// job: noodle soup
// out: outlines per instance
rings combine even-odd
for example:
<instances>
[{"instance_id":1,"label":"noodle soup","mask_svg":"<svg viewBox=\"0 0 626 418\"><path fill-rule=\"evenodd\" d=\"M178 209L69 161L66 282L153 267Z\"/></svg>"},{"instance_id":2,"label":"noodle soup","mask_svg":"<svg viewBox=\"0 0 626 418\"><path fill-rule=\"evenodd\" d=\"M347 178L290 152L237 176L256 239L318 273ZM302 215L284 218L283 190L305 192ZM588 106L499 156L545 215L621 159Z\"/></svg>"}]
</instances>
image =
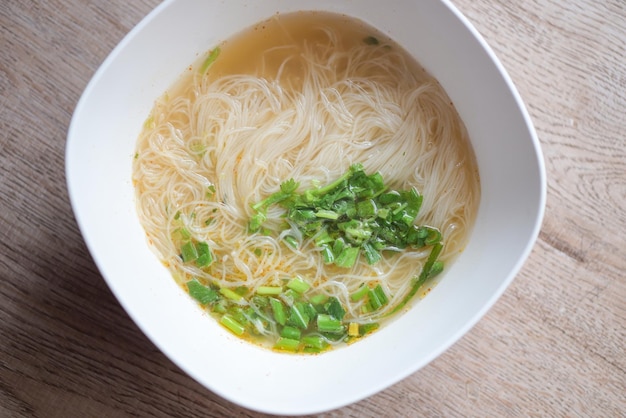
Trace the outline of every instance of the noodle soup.
<instances>
[{"instance_id":1,"label":"noodle soup","mask_svg":"<svg viewBox=\"0 0 626 418\"><path fill-rule=\"evenodd\" d=\"M277 350L292 352L319 352L361 339L425 294L434 286L435 274L444 269L466 246L481 193L476 163L463 123L439 83L423 70L402 48L373 28L353 18L321 12L301 12L275 16L216 46L187 70L180 80L156 102L139 138L133 168L139 218L154 249L178 283L225 327L238 336ZM315 200L326 201L334 194L329 207L315 206ZM312 222L299 221L305 213L312 215Z\"/></svg>"}]
</instances>

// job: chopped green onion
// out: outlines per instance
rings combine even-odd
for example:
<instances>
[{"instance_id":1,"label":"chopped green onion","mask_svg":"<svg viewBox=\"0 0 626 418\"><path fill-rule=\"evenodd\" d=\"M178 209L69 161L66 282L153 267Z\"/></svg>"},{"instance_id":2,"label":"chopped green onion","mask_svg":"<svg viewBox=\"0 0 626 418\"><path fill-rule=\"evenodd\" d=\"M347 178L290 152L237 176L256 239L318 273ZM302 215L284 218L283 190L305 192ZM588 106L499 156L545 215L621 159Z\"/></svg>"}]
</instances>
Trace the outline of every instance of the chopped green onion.
<instances>
[{"instance_id":1,"label":"chopped green onion","mask_svg":"<svg viewBox=\"0 0 626 418\"><path fill-rule=\"evenodd\" d=\"M334 256L336 258L341 254L344 249L346 245L344 239L340 237L333 243L333 248L332 248Z\"/></svg>"},{"instance_id":2,"label":"chopped green onion","mask_svg":"<svg viewBox=\"0 0 626 418\"><path fill-rule=\"evenodd\" d=\"M305 309L304 305L300 303L296 303L291 307L290 311L290 315L288 321L288 323L292 325L302 329L307 329L310 319Z\"/></svg>"},{"instance_id":3,"label":"chopped green onion","mask_svg":"<svg viewBox=\"0 0 626 418\"><path fill-rule=\"evenodd\" d=\"M387 304L388 302L388 298L384 291L384 290L380 284L379 284L374 288L374 292L383 305Z\"/></svg>"},{"instance_id":4,"label":"chopped green onion","mask_svg":"<svg viewBox=\"0 0 626 418\"><path fill-rule=\"evenodd\" d=\"M337 333L342 333L344 330L344 328L341 320L334 317L330 315L324 314L319 314L317 317L317 328L320 332Z\"/></svg>"},{"instance_id":5,"label":"chopped green onion","mask_svg":"<svg viewBox=\"0 0 626 418\"><path fill-rule=\"evenodd\" d=\"M377 216L382 219L385 220L388 218L389 214L390 213L388 208L381 208L377 210Z\"/></svg>"},{"instance_id":6,"label":"chopped green onion","mask_svg":"<svg viewBox=\"0 0 626 418\"><path fill-rule=\"evenodd\" d=\"M238 301L242 299L244 297L243 296L232 290L228 288L222 287L219 291L223 296L234 301Z\"/></svg>"},{"instance_id":7,"label":"chopped green onion","mask_svg":"<svg viewBox=\"0 0 626 418\"><path fill-rule=\"evenodd\" d=\"M257 232L260 228L263 223L267 218L265 213L257 212L259 213L254 214L249 221L248 226L248 230L251 232Z\"/></svg>"},{"instance_id":8,"label":"chopped green onion","mask_svg":"<svg viewBox=\"0 0 626 418\"><path fill-rule=\"evenodd\" d=\"M196 261L196 265L201 268L208 266L213 262L213 258L208 244L205 242L197 242L196 245L197 254L198 254Z\"/></svg>"},{"instance_id":9,"label":"chopped green onion","mask_svg":"<svg viewBox=\"0 0 626 418\"><path fill-rule=\"evenodd\" d=\"M182 245L181 250L182 258L184 262L194 261L198 258L198 254L195 245L190 241L189 241Z\"/></svg>"},{"instance_id":10,"label":"chopped green onion","mask_svg":"<svg viewBox=\"0 0 626 418\"><path fill-rule=\"evenodd\" d=\"M368 293L368 298L370 306L372 310L377 310L388 303L388 299L385 293L380 284L378 284L375 288L370 290Z\"/></svg>"},{"instance_id":11,"label":"chopped green onion","mask_svg":"<svg viewBox=\"0 0 626 418\"><path fill-rule=\"evenodd\" d=\"M252 297L251 301L251 305L260 308L264 308L269 307L269 299L265 296L259 295L257 294Z\"/></svg>"},{"instance_id":12,"label":"chopped green onion","mask_svg":"<svg viewBox=\"0 0 626 418\"><path fill-rule=\"evenodd\" d=\"M237 321L229 314L224 314L220 320L220 324L221 324L236 335L240 336L245 332L245 327Z\"/></svg>"},{"instance_id":13,"label":"chopped green onion","mask_svg":"<svg viewBox=\"0 0 626 418\"><path fill-rule=\"evenodd\" d=\"M313 307L313 304L309 302L304 302L303 304L304 310L307 315L310 319L315 317L318 313L318 311L314 305Z\"/></svg>"},{"instance_id":14,"label":"chopped green onion","mask_svg":"<svg viewBox=\"0 0 626 418\"><path fill-rule=\"evenodd\" d=\"M328 344L324 338L320 336L314 335L310 335L312 336L307 336L303 337L301 341L305 346L314 348L318 349L322 349L326 347Z\"/></svg>"},{"instance_id":15,"label":"chopped green onion","mask_svg":"<svg viewBox=\"0 0 626 418\"><path fill-rule=\"evenodd\" d=\"M414 283L411 288L409 292L403 299L388 315L390 315L398 311L404 307L412 297L416 294L419 289L430 276L431 272L436 261L439 255L443 248L443 245L440 243L436 243L433 247L429 256L421 271L420 275L414 279ZM443 264L441 267L443 268Z\"/></svg>"},{"instance_id":16,"label":"chopped green onion","mask_svg":"<svg viewBox=\"0 0 626 418\"><path fill-rule=\"evenodd\" d=\"M371 218L376 216L377 208L376 204L373 199L368 199L357 203L357 214L362 218Z\"/></svg>"},{"instance_id":17,"label":"chopped green onion","mask_svg":"<svg viewBox=\"0 0 626 418\"><path fill-rule=\"evenodd\" d=\"M301 278L299 277L295 277L287 283L287 287L301 294L306 292L310 287L310 285Z\"/></svg>"},{"instance_id":18,"label":"chopped green onion","mask_svg":"<svg viewBox=\"0 0 626 418\"><path fill-rule=\"evenodd\" d=\"M436 276L442 272L444 268L444 263L441 261L435 261L437 262L433 263L432 267L429 273L428 278L432 278Z\"/></svg>"},{"instance_id":19,"label":"chopped green onion","mask_svg":"<svg viewBox=\"0 0 626 418\"><path fill-rule=\"evenodd\" d=\"M240 286L239 286L234 289L235 293L236 293L241 296L245 296L248 292L249 290L247 286L242 286L244 285Z\"/></svg>"},{"instance_id":20,"label":"chopped green onion","mask_svg":"<svg viewBox=\"0 0 626 418\"><path fill-rule=\"evenodd\" d=\"M334 240L329 234L327 229L323 229L315 239L315 242L316 246L323 246L323 245L332 243Z\"/></svg>"},{"instance_id":21,"label":"chopped green onion","mask_svg":"<svg viewBox=\"0 0 626 418\"><path fill-rule=\"evenodd\" d=\"M323 304L328 298L326 295L322 294L318 294L313 296L309 298L310 303L311 303L315 305Z\"/></svg>"},{"instance_id":22,"label":"chopped green onion","mask_svg":"<svg viewBox=\"0 0 626 418\"><path fill-rule=\"evenodd\" d=\"M259 295L278 295L282 293L282 287L278 286L259 286L255 292Z\"/></svg>"},{"instance_id":23,"label":"chopped green onion","mask_svg":"<svg viewBox=\"0 0 626 418\"><path fill-rule=\"evenodd\" d=\"M216 47L210 52L208 56L205 60L200 68L200 73L205 73L212 64L217 58L222 50L218 47Z\"/></svg>"},{"instance_id":24,"label":"chopped green onion","mask_svg":"<svg viewBox=\"0 0 626 418\"><path fill-rule=\"evenodd\" d=\"M365 255L367 263L370 265L376 264L382 257L379 251L375 249L373 245L367 242L362 245L364 255Z\"/></svg>"},{"instance_id":25,"label":"chopped green onion","mask_svg":"<svg viewBox=\"0 0 626 418\"><path fill-rule=\"evenodd\" d=\"M301 331L298 329L294 327L290 326L285 326L282 330L280 334L281 336L282 337L294 340L300 340L301 336Z\"/></svg>"},{"instance_id":26,"label":"chopped green onion","mask_svg":"<svg viewBox=\"0 0 626 418\"><path fill-rule=\"evenodd\" d=\"M213 305L212 306L212 311L219 314L223 314L226 313L227 309L226 308L226 302L222 299L220 300L219 300Z\"/></svg>"},{"instance_id":27,"label":"chopped green onion","mask_svg":"<svg viewBox=\"0 0 626 418\"><path fill-rule=\"evenodd\" d=\"M350 299L354 302L356 302L360 300L366 296L369 290L369 288L367 285L363 284L357 291L350 296Z\"/></svg>"},{"instance_id":28,"label":"chopped green onion","mask_svg":"<svg viewBox=\"0 0 626 418\"><path fill-rule=\"evenodd\" d=\"M315 214L316 217L325 219L336 220L340 217L339 216L336 212L329 210L319 209L321 210L316 211Z\"/></svg>"},{"instance_id":29,"label":"chopped green onion","mask_svg":"<svg viewBox=\"0 0 626 418\"><path fill-rule=\"evenodd\" d=\"M209 287L202 285L198 280L194 278L186 283L189 293L189 295L203 305L213 302L219 299L219 295L217 291Z\"/></svg>"},{"instance_id":30,"label":"chopped green onion","mask_svg":"<svg viewBox=\"0 0 626 418\"><path fill-rule=\"evenodd\" d=\"M299 340L282 337L279 337L274 345L274 349L290 351L297 351L298 348L300 344Z\"/></svg>"},{"instance_id":31,"label":"chopped green onion","mask_svg":"<svg viewBox=\"0 0 626 418\"><path fill-rule=\"evenodd\" d=\"M300 298L300 294L289 288L280 295L282 299L287 305L291 306L296 300Z\"/></svg>"},{"instance_id":32,"label":"chopped green onion","mask_svg":"<svg viewBox=\"0 0 626 418\"><path fill-rule=\"evenodd\" d=\"M377 323L368 323L366 324L360 324L359 327L359 331L360 335L365 335L379 328L380 325Z\"/></svg>"},{"instance_id":33,"label":"chopped green onion","mask_svg":"<svg viewBox=\"0 0 626 418\"><path fill-rule=\"evenodd\" d=\"M285 325L287 320L285 309L283 303L278 300L274 298L269 299L273 314L274 318L277 323L281 325Z\"/></svg>"},{"instance_id":34,"label":"chopped green onion","mask_svg":"<svg viewBox=\"0 0 626 418\"><path fill-rule=\"evenodd\" d=\"M373 311L377 310L383 306L382 301L380 301L376 293L372 290L371 289L368 293L368 298L371 309Z\"/></svg>"},{"instance_id":35,"label":"chopped green onion","mask_svg":"<svg viewBox=\"0 0 626 418\"><path fill-rule=\"evenodd\" d=\"M283 231L297 227L299 234L288 234L284 241L295 248L302 242L313 240L325 264L332 264L344 268L350 268L355 265L361 253L368 264L373 265L381 261L382 257L381 251L399 251L408 247L419 248L441 242L441 233L435 228L416 226L415 223L424 197L413 187L406 190L388 190L379 171L369 175L364 172L362 164L353 164L343 175L326 185L305 190L300 193L295 192L300 185L293 178L281 183L279 191L252 205L254 212L249 221L248 226L250 232L258 232L267 218L267 210L270 205L277 204L284 209L287 220L284 224ZM300 234L303 238L297 240L293 237Z\"/></svg>"},{"instance_id":36,"label":"chopped green onion","mask_svg":"<svg viewBox=\"0 0 626 418\"><path fill-rule=\"evenodd\" d=\"M329 245L323 245L321 248L322 259L323 259L324 264L330 264L334 262L335 260L335 256L332 250Z\"/></svg>"},{"instance_id":37,"label":"chopped green onion","mask_svg":"<svg viewBox=\"0 0 626 418\"><path fill-rule=\"evenodd\" d=\"M341 321L345 317L346 312L339 301L336 297L333 296L328 298L328 300L325 304L324 307L327 313L337 319Z\"/></svg>"},{"instance_id":38,"label":"chopped green onion","mask_svg":"<svg viewBox=\"0 0 626 418\"><path fill-rule=\"evenodd\" d=\"M295 249L297 249L299 245L298 246L298 242L296 238L290 235L286 235L283 239L289 246Z\"/></svg>"},{"instance_id":39,"label":"chopped green onion","mask_svg":"<svg viewBox=\"0 0 626 418\"><path fill-rule=\"evenodd\" d=\"M389 205L393 203L399 202L402 198L402 197L398 191L393 190L389 192L387 192L379 196L379 202L384 205Z\"/></svg>"},{"instance_id":40,"label":"chopped green onion","mask_svg":"<svg viewBox=\"0 0 626 418\"><path fill-rule=\"evenodd\" d=\"M353 266L356 262L359 252L359 247L345 247L336 259L335 264L340 267L349 268Z\"/></svg>"},{"instance_id":41,"label":"chopped green onion","mask_svg":"<svg viewBox=\"0 0 626 418\"><path fill-rule=\"evenodd\" d=\"M424 227L428 232L428 234L424 241L426 245L433 245L441 241L442 237L441 233L438 229L429 227Z\"/></svg>"}]
</instances>

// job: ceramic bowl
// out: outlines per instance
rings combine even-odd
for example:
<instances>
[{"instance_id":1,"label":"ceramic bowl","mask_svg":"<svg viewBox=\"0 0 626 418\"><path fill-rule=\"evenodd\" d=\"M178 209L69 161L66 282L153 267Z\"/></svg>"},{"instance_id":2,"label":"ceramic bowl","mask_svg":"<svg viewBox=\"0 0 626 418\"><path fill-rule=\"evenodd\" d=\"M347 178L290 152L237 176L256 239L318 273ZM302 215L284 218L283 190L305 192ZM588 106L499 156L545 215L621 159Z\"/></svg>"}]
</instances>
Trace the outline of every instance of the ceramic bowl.
<instances>
[{"instance_id":1,"label":"ceramic bowl","mask_svg":"<svg viewBox=\"0 0 626 418\"><path fill-rule=\"evenodd\" d=\"M291 415L318 413L353 403L384 389L419 370L458 340L485 314L515 277L535 242L543 216L546 189L544 166L539 143L529 116L511 80L482 37L449 1L437 0L383 2L379 0L266 0L257 2L245 0L168 0L157 7L123 39L99 68L78 102L68 134L66 153L66 174L70 198L77 222L94 261L120 303L149 339L183 370L214 393L245 407L267 413ZM478 162L482 192L477 218L468 246L429 295L404 314L361 342L319 355L287 355L264 349L236 338L201 310L177 284L149 247L138 219L130 170L137 137L154 102L198 56L230 36L274 14L299 10L322 10L354 16L385 32L413 55L444 87L467 127Z\"/></svg>"}]
</instances>

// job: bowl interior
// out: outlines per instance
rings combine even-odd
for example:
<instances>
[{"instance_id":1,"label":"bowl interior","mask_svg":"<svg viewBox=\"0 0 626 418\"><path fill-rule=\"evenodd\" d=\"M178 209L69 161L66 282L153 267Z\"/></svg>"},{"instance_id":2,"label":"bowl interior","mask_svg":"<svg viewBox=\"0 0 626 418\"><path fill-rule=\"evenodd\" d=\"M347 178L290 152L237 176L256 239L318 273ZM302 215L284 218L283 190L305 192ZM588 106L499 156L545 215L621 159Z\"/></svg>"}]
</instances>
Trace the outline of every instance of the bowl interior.
<instances>
[{"instance_id":1,"label":"bowl interior","mask_svg":"<svg viewBox=\"0 0 626 418\"><path fill-rule=\"evenodd\" d=\"M245 1L197 1L173 0L162 3L119 44L92 78L76 109L68 135L66 154L66 172L69 192L76 219L94 260L116 297L145 334L175 363L209 389L230 400L252 409L275 414L301 414L325 411L362 399L392 384L421 368L462 336L480 318L502 293L526 259L539 231L545 199L545 176L539 143L518 94L496 58L467 20L448 2L436 0L405 2L310 0L249 2ZM453 101L470 134L480 171L482 192L480 208L469 245L428 297L378 332L356 344L318 356L293 356L267 351L233 337L199 309L178 286L150 250L136 214L131 166L137 135L154 102L199 55L236 32L278 12L316 9L348 14L379 28L405 47L441 83Z\"/></svg>"}]
</instances>

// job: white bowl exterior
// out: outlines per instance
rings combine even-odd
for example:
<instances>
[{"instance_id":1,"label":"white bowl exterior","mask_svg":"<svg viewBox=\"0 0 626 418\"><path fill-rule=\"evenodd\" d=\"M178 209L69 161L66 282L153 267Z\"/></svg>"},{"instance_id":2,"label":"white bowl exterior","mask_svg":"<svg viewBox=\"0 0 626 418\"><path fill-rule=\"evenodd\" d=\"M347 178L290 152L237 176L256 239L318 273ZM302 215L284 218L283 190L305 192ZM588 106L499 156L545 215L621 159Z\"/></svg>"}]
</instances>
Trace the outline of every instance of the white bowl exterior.
<instances>
[{"instance_id":1,"label":"white bowl exterior","mask_svg":"<svg viewBox=\"0 0 626 418\"><path fill-rule=\"evenodd\" d=\"M328 410L352 403L383 389L423 367L461 337L488 310L512 280L529 253L539 232L545 201L545 173L539 144L528 116L514 87L490 49L462 15L446 1L383 2L379 0L344 1L266 0L262 2L170 0L160 5L121 42L93 77L76 108L68 136L66 155L66 177L76 219L96 264L116 297L145 334L177 365L208 388L231 401L255 410L278 414L306 414ZM414 308L362 342L318 356L297 356L267 351L233 337L206 314L180 289L146 244L145 234L138 221L131 178L131 166L138 133L155 101L198 56L233 34L277 12L315 9L349 14L375 26L403 45L444 86L468 128L480 169L482 193L480 208L470 243L434 290Z\"/></svg>"}]
</instances>

